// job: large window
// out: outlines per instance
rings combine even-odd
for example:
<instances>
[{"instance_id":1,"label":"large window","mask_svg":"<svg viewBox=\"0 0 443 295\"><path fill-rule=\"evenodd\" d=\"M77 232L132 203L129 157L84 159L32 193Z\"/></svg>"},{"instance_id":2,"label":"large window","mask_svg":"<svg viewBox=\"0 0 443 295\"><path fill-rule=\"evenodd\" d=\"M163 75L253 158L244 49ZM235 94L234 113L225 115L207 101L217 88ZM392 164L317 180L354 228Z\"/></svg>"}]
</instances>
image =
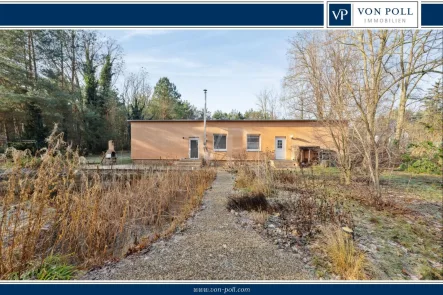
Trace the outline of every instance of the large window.
<instances>
[{"instance_id":1,"label":"large window","mask_svg":"<svg viewBox=\"0 0 443 295\"><path fill-rule=\"evenodd\" d=\"M247 135L247 151L260 151L260 135Z\"/></svg>"},{"instance_id":2,"label":"large window","mask_svg":"<svg viewBox=\"0 0 443 295\"><path fill-rule=\"evenodd\" d=\"M214 151L226 151L227 149L227 136L224 134L214 134Z\"/></svg>"}]
</instances>

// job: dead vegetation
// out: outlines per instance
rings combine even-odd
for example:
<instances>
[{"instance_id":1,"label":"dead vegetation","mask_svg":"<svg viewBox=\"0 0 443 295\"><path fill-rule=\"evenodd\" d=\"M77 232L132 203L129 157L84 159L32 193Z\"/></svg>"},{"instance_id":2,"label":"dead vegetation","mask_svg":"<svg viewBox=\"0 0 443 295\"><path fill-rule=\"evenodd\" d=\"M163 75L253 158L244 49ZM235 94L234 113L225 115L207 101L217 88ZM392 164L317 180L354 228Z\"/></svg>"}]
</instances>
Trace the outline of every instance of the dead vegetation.
<instances>
[{"instance_id":1,"label":"dead vegetation","mask_svg":"<svg viewBox=\"0 0 443 295\"><path fill-rule=\"evenodd\" d=\"M325 182L318 181L317 179L295 174L290 171L279 171L273 170L265 159L255 165L245 165L238 170L236 181L236 188L240 190L239 194L230 197L228 204L228 209L252 211L260 211L265 210L271 213L280 213L287 227L293 227L302 235L306 235L311 234L315 227L320 224L329 223L334 223L338 225L352 227L353 225L352 217L343 205L343 200L341 195L335 191L327 189ZM283 190L290 193L285 197L279 197L279 191Z\"/></svg>"},{"instance_id":2,"label":"dead vegetation","mask_svg":"<svg viewBox=\"0 0 443 295\"><path fill-rule=\"evenodd\" d=\"M229 210L244 211L242 210L251 211L255 211L260 212L270 210L270 207L266 198L264 194L259 194L245 193L239 196L230 196L228 200L227 207Z\"/></svg>"},{"instance_id":3,"label":"dead vegetation","mask_svg":"<svg viewBox=\"0 0 443 295\"><path fill-rule=\"evenodd\" d=\"M157 238L171 234L192 212L200 202L203 194L215 177L215 171L209 170L182 172L178 171L152 172L145 172L135 177L127 177L120 175L103 176L97 172L85 173L78 169L79 154L63 141L63 134L58 134L54 131L48 139L48 148L41 151L39 157L32 157L28 154L13 151L14 163L8 171L7 189L0 194L0 278L19 277L32 265L52 255L69 256L70 263L82 267L98 265L108 259L120 257L126 253L136 251L144 247Z\"/></svg>"},{"instance_id":4,"label":"dead vegetation","mask_svg":"<svg viewBox=\"0 0 443 295\"><path fill-rule=\"evenodd\" d=\"M267 233L282 247L292 249L298 249L306 246L314 240L324 239L325 259L330 260L331 270L343 279L361 279L366 277L363 266L364 254L355 248L352 239L346 240L344 235L336 231L326 230L332 227L340 232L342 227L353 228L354 224L351 212L344 204L343 195L338 191L329 188L326 179L320 179L312 175L291 171L280 171L271 169L265 160L251 165L245 165L237 170L236 187L239 192L229 198L227 206L228 210L243 211L250 211L250 217L256 223L267 229ZM271 215L273 222L269 222Z\"/></svg>"},{"instance_id":5,"label":"dead vegetation","mask_svg":"<svg viewBox=\"0 0 443 295\"><path fill-rule=\"evenodd\" d=\"M320 239L324 245L323 250L330 261L332 266L332 270L342 278L349 280L359 280L366 279L365 271L364 269L367 263L364 253L357 248L354 243L352 237L341 229L333 226L327 226L322 229L322 234Z\"/></svg>"},{"instance_id":6,"label":"dead vegetation","mask_svg":"<svg viewBox=\"0 0 443 295\"><path fill-rule=\"evenodd\" d=\"M279 247L292 251L314 264L318 276L323 278L362 279L435 279L441 276L441 234L441 204L433 203L432 198L422 198L419 189L426 188L417 184L416 187L407 186L407 191L398 186L392 187L389 182L383 185L383 195L378 198L371 184L363 177L355 176L349 186L339 182L339 173L333 169L315 168L296 170L268 170L264 168L265 162L257 166L251 165L238 169L236 187L238 191L231 199L235 199L237 204L244 203L245 206L229 207L237 211L250 211L239 216L248 216L256 225L252 227L272 240ZM263 204L267 201L266 212L260 207L250 205L250 199L258 196ZM352 239L343 230L344 226L352 230Z\"/></svg>"}]
</instances>

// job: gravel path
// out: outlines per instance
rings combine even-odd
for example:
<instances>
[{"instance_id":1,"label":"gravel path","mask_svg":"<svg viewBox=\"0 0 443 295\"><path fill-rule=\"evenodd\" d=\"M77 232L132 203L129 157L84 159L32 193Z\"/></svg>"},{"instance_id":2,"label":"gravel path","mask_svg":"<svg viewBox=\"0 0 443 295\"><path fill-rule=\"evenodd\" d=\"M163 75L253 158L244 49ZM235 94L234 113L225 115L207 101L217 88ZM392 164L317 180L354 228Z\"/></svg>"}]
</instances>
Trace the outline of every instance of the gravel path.
<instances>
[{"instance_id":1,"label":"gravel path","mask_svg":"<svg viewBox=\"0 0 443 295\"><path fill-rule=\"evenodd\" d=\"M233 191L233 176L226 172L219 171L211 190L206 191L203 201L203 209L189 220L185 231L174 235L170 240L155 242L147 253L133 255L115 264L87 273L82 279L115 280L246 280L291 280L312 279L313 277L305 268L303 262L290 252L280 250L253 230L242 228L236 221L236 217L226 209L227 196Z\"/></svg>"}]
</instances>

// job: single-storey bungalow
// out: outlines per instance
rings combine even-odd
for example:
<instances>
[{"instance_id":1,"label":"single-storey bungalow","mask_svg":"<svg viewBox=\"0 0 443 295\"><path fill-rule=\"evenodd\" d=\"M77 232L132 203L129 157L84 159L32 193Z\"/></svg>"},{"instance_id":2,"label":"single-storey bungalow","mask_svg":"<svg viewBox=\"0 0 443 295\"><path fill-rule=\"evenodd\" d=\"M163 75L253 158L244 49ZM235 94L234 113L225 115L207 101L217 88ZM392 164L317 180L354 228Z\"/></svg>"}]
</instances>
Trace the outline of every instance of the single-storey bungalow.
<instances>
[{"instance_id":1,"label":"single-storey bungalow","mask_svg":"<svg viewBox=\"0 0 443 295\"><path fill-rule=\"evenodd\" d=\"M153 160L167 160L200 159L204 157L210 160L232 160L241 157L251 160L257 159L259 152L267 152L276 160L292 160L301 163L307 163L313 161L318 161L323 151L331 148L328 130L315 120L206 120L206 152L204 148L204 120L130 120L131 130L131 157L134 163L141 163Z\"/></svg>"}]
</instances>

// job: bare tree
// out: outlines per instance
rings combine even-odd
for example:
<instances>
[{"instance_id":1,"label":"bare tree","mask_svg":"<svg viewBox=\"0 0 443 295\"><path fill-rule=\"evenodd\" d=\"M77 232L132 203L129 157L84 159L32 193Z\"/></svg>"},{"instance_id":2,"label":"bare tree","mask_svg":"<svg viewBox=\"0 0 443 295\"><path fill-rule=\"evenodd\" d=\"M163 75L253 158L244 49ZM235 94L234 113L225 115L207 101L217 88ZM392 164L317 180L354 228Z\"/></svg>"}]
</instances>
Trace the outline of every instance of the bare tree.
<instances>
[{"instance_id":1,"label":"bare tree","mask_svg":"<svg viewBox=\"0 0 443 295\"><path fill-rule=\"evenodd\" d=\"M305 32L298 35L291 42L289 53L291 65L285 80L285 87L290 89L293 104L299 104L292 108L320 120L329 132L335 149L338 153L338 159L345 181L349 183L349 172L352 166L353 149L363 156L363 162L375 188L377 201L381 195L380 178L380 166L385 160L389 161L391 154L388 143L394 137L392 121L392 111L398 100L397 92L400 92L400 106L426 74L436 72L442 61L431 52L438 47L438 38L427 32L400 32L389 30L366 31L340 31L323 33ZM335 122L347 122L346 127Z\"/></svg>"},{"instance_id":2,"label":"bare tree","mask_svg":"<svg viewBox=\"0 0 443 295\"><path fill-rule=\"evenodd\" d=\"M352 75L355 56L352 48L336 41L344 34L337 31L335 32L305 32L297 35L291 42L289 53L291 64L288 74L285 78L285 88L293 94L293 110L299 110L303 119L305 112L310 117L317 118L323 128L319 128L316 133L318 139L325 145L337 152L337 158L343 181L347 184L351 183L352 158L348 130L348 123L353 117L353 106L349 92L345 84L348 75ZM284 97L284 103L288 104L288 100Z\"/></svg>"},{"instance_id":3,"label":"bare tree","mask_svg":"<svg viewBox=\"0 0 443 295\"><path fill-rule=\"evenodd\" d=\"M257 101L257 106L261 114L263 119L268 120L276 119L279 116L277 115L278 109L278 100L277 98L278 96L274 89L270 88L264 88L256 95Z\"/></svg>"},{"instance_id":4,"label":"bare tree","mask_svg":"<svg viewBox=\"0 0 443 295\"><path fill-rule=\"evenodd\" d=\"M145 111L149 101L152 91L151 87L148 80L149 76L148 72L143 68L137 73L132 73L125 77L123 84L123 90L122 97L125 105L127 109L127 119L143 119Z\"/></svg>"},{"instance_id":5,"label":"bare tree","mask_svg":"<svg viewBox=\"0 0 443 295\"><path fill-rule=\"evenodd\" d=\"M402 30L398 34L399 41L398 56L399 74L402 78L399 83L400 97L398 108L397 120L395 136L395 144L399 145L403 133L405 118L406 105L412 94L418 87L423 79L431 73L443 73L441 68L443 59L441 52L442 39L441 32L436 31ZM395 75L395 73L390 74Z\"/></svg>"}]
</instances>

